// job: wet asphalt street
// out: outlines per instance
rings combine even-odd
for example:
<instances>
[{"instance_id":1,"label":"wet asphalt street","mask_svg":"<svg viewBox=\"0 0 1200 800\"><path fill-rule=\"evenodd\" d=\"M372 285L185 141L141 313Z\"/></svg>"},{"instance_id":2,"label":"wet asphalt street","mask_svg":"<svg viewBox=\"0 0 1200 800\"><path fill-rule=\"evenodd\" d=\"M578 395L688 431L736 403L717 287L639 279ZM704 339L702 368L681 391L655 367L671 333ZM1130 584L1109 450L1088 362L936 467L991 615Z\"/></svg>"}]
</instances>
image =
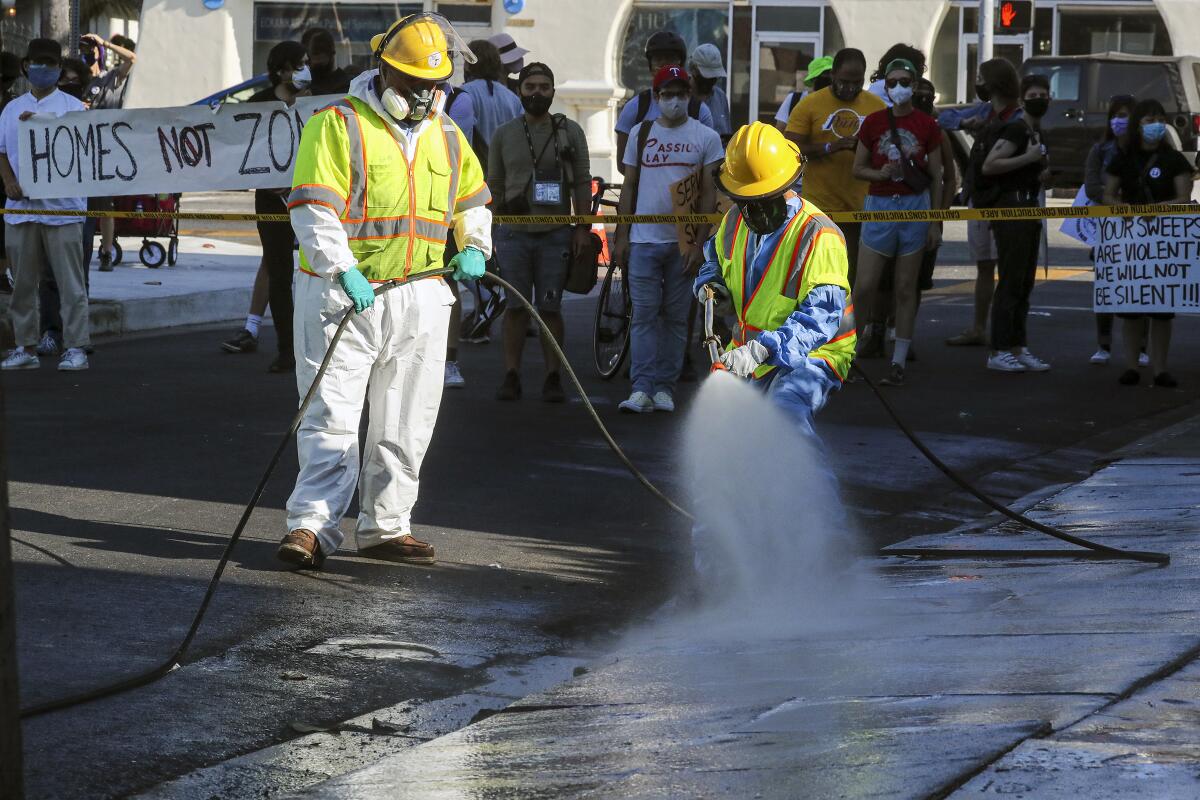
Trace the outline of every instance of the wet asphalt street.
<instances>
[{"instance_id":1,"label":"wet asphalt street","mask_svg":"<svg viewBox=\"0 0 1200 800\"><path fill-rule=\"evenodd\" d=\"M677 564L686 562L686 530L621 471L576 401L555 407L538 401L537 352L530 341L522 402L503 406L491 399L501 376L498 344L462 347L467 389L447 394L424 474L416 535L437 545L440 563L430 569L375 563L343 550L319 573L286 573L273 561L296 463L290 450L252 520L184 667L150 688L30 721L25 726L28 793L30 798L119 796L298 735L295 723L321 726L406 700L414 705L468 691L480 683L485 667L520 663L618 630L669 596ZM296 406L292 379L266 373L274 343L269 328L259 354L232 357L218 350L224 327L101 342L87 373L5 373L23 698L36 703L148 667L174 648L204 590L213 564ZM1173 359L1180 390L1117 387L1117 369L1086 363L1095 347L1083 255L1078 249L1053 249L1055 271L1035 289L1030 344L1055 367L1049 374L1005 375L985 372L982 350L944 347L970 316L970 286L962 242L951 241L923 309L908 386L890 393L898 410L942 457L1007 501L1084 475L1095 457L1184 415L1200 394L1200 324L1190 317L1177 321ZM880 545L981 517L984 511L958 493L894 430L865 385L855 384L833 398L819 425L847 498L873 544ZM683 414L630 417L615 414L628 386L596 380L590 366L590 298L568 303L569 351L612 432L649 476L680 496L675 444ZM327 642L338 637L412 643L454 658L365 659ZM681 412L696 385L681 390ZM863 362L881 375L886 362Z\"/></svg>"}]
</instances>

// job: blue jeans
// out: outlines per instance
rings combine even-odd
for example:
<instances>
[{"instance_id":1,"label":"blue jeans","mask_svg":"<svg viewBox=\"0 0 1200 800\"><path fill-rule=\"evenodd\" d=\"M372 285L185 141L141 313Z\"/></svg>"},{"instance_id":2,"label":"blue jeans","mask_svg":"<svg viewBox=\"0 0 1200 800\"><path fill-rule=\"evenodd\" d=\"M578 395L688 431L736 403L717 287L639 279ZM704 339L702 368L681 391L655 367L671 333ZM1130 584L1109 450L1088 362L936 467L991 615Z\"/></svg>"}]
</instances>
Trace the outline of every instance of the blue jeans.
<instances>
[{"instance_id":1,"label":"blue jeans","mask_svg":"<svg viewBox=\"0 0 1200 800\"><path fill-rule=\"evenodd\" d=\"M681 370L687 342L687 316L691 305L693 277L684 274L678 244L673 243L631 243L628 273L630 294L633 308L631 331L631 376L634 392L640 391L652 395L660 391L672 393Z\"/></svg>"}]
</instances>

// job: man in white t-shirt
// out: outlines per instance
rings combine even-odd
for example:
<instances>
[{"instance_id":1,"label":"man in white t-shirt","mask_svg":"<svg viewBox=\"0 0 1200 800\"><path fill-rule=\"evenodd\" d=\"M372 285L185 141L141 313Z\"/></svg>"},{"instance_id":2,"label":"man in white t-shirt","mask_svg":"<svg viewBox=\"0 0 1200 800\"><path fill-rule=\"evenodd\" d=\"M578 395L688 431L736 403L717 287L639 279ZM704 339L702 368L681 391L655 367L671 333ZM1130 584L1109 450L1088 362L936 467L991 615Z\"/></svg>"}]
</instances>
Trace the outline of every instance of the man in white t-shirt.
<instances>
[{"instance_id":1,"label":"man in white t-shirt","mask_svg":"<svg viewBox=\"0 0 1200 800\"><path fill-rule=\"evenodd\" d=\"M673 224L618 225L614 257L617 263L626 265L633 310L631 333L631 396L620 404L621 411L637 413L674 410L673 391L680 373L687 342L687 317L691 304L691 282L704 259L702 249L710 227L706 224L682 232ZM687 114L692 85L684 68L672 65L661 68L654 77L653 92L661 113L657 119L644 121L631 130L622 161L626 169L619 214L670 214L679 212L681 197L694 213L714 213L717 204L711 166L724 157L718 133Z\"/></svg>"},{"instance_id":2,"label":"man in white t-shirt","mask_svg":"<svg viewBox=\"0 0 1200 800\"><path fill-rule=\"evenodd\" d=\"M15 281L10 309L16 345L0 365L4 369L37 369L40 365L36 349L39 333L38 287L43 271L48 265L59 288L63 321L64 350L58 365L58 370L81 370L89 367L85 349L90 343L86 273L82 244L83 216L48 216L10 213L5 215L5 247ZM62 63L61 45L52 39L32 39L22 66L31 90L8 103L0 115L0 172L9 210L52 210L85 211L87 201L82 197L36 200L26 200L20 181L18 151L18 122L34 115L60 116L85 109L81 101L57 89Z\"/></svg>"}]
</instances>

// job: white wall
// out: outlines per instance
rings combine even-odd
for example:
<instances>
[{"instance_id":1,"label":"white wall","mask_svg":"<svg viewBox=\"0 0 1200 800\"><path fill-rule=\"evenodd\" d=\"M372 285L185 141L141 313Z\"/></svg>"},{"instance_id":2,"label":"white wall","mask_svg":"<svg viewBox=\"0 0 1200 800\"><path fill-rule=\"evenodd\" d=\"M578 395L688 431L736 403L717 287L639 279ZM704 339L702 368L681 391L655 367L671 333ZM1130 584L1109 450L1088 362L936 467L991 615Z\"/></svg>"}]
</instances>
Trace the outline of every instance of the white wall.
<instances>
[{"instance_id":1,"label":"white wall","mask_svg":"<svg viewBox=\"0 0 1200 800\"><path fill-rule=\"evenodd\" d=\"M847 47L854 47L863 51L868 60L868 75L888 47L900 42L911 44L930 56L937 31L949 5L949 0L865 0L831 0L830 5L836 15Z\"/></svg>"},{"instance_id":2,"label":"white wall","mask_svg":"<svg viewBox=\"0 0 1200 800\"><path fill-rule=\"evenodd\" d=\"M1174 55L1200 55L1200 0L1156 0L1157 7L1165 22L1170 35Z\"/></svg>"},{"instance_id":3,"label":"white wall","mask_svg":"<svg viewBox=\"0 0 1200 800\"><path fill-rule=\"evenodd\" d=\"M201 0L144 0L136 39L138 63L131 74L125 107L130 108L185 105L251 77L253 46L252 0L227 0L223 8L211 11L205 8Z\"/></svg>"}]
</instances>

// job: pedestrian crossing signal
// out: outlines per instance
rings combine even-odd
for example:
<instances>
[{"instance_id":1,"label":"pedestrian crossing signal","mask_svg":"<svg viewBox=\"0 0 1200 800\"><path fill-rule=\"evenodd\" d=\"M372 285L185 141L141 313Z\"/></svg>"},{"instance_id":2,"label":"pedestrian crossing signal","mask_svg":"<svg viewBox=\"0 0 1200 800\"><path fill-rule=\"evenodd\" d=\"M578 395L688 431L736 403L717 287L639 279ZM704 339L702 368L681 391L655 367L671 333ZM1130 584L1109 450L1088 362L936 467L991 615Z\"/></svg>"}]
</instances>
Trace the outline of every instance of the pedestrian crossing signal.
<instances>
[{"instance_id":1,"label":"pedestrian crossing signal","mask_svg":"<svg viewBox=\"0 0 1200 800\"><path fill-rule=\"evenodd\" d=\"M995 29L996 33L1007 34L1021 34L1029 32L1032 28L1033 12L1033 0L1003 0L999 4L998 13L995 18L996 24Z\"/></svg>"}]
</instances>

